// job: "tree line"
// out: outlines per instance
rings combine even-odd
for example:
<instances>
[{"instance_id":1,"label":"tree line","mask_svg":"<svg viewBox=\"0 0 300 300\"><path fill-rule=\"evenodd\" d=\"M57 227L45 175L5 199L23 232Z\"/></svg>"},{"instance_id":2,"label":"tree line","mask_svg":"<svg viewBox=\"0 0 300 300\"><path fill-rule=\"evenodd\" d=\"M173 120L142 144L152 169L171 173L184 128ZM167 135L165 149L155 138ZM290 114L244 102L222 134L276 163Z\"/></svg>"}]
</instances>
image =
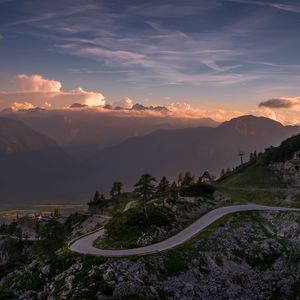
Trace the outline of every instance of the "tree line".
<instances>
[{"instance_id":1,"label":"tree line","mask_svg":"<svg viewBox=\"0 0 300 300\"><path fill-rule=\"evenodd\" d=\"M203 182L203 177L212 181L208 172L205 172L204 175L196 179L194 175L189 171L179 174L177 181L170 182L164 175L157 183L157 179L148 173L143 174L134 186L132 193L142 201L144 208L148 201L154 198L166 198L171 201L176 202L180 196L187 197L199 196L206 194L213 193L215 189L211 183ZM117 181L113 183L110 193L111 199L122 195L123 182ZM102 205L106 199L104 195L96 191L96 192L93 198L88 204L94 206L102 206Z\"/></svg>"}]
</instances>

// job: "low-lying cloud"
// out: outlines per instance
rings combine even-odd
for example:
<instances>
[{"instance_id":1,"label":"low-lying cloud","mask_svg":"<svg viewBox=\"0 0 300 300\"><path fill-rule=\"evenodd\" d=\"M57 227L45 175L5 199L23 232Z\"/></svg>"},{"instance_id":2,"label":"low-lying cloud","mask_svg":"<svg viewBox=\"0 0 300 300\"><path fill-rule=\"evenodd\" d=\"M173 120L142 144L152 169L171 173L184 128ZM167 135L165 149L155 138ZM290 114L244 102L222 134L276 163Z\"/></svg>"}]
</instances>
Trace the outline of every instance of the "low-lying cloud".
<instances>
[{"instance_id":1,"label":"low-lying cloud","mask_svg":"<svg viewBox=\"0 0 300 300\"><path fill-rule=\"evenodd\" d=\"M118 107L127 109L131 109L134 104L132 100L130 98L126 97L124 98L119 101L117 101L113 102L113 105L111 105L115 108Z\"/></svg>"},{"instance_id":2,"label":"low-lying cloud","mask_svg":"<svg viewBox=\"0 0 300 300\"><path fill-rule=\"evenodd\" d=\"M0 91L0 108L10 107L15 103L30 103L35 106L50 108L61 108L70 106L72 103L76 102L90 106L101 106L105 105L105 98L102 93L98 92L84 90L83 88L79 87L69 91L63 91L61 82L56 80L47 79L40 75L34 75L18 74L13 80L15 91L11 92L7 91Z\"/></svg>"},{"instance_id":3,"label":"low-lying cloud","mask_svg":"<svg viewBox=\"0 0 300 300\"><path fill-rule=\"evenodd\" d=\"M51 80L43 78L41 75L33 75L29 76L25 74L20 74L16 76L15 80L15 84L18 91L31 92L60 92L62 86L60 82L56 80Z\"/></svg>"},{"instance_id":4,"label":"low-lying cloud","mask_svg":"<svg viewBox=\"0 0 300 300\"><path fill-rule=\"evenodd\" d=\"M13 80L15 91L0 91L0 110L9 107L15 111L32 109L38 107L57 110L74 109L78 110L81 109L94 111L95 113L104 114L107 116L113 116L132 117L136 116L143 117L160 117L189 118L193 119L202 118L210 118L222 122L242 115L249 114L271 118L284 124L300 124L300 97L291 98L287 97L272 98L259 104L259 108L248 111L227 111L222 109L208 110L197 108L193 108L190 104L182 102L172 103L165 105L166 110L161 107L150 106L146 109L137 110L132 108L135 103L132 99L126 97L120 100L114 101L106 101L104 95L99 92L85 90L79 87L69 91L63 91L61 82L57 80L47 79L40 75L33 75L19 74ZM74 103L79 103L77 107L69 107ZM278 109L283 109L279 113ZM109 106L105 107L106 102Z\"/></svg>"},{"instance_id":5,"label":"low-lying cloud","mask_svg":"<svg viewBox=\"0 0 300 300\"><path fill-rule=\"evenodd\" d=\"M15 111L24 110L34 109L35 107L32 103L28 102L24 102L20 103L21 102L14 102L11 107L11 109Z\"/></svg>"},{"instance_id":6,"label":"low-lying cloud","mask_svg":"<svg viewBox=\"0 0 300 300\"><path fill-rule=\"evenodd\" d=\"M292 97L294 98L286 97L281 97L279 98L273 98L266 101L260 103L259 106L261 107L276 108L274 109L286 108L284 109L292 108L296 106L300 105L300 97Z\"/></svg>"}]
</instances>

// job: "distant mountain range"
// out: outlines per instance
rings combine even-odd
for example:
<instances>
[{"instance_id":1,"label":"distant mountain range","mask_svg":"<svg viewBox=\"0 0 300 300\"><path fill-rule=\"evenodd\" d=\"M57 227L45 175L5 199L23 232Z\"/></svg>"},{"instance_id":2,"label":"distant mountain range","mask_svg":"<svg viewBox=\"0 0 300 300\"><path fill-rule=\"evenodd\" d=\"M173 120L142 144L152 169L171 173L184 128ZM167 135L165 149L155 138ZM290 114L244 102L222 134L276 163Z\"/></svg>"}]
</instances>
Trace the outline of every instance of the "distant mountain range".
<instances>
[{"instance_id":1,"label":"distant mountain range","mask_svg":"<svg viewBox=\"0 0 300 300\"><path fill-rule=\"evenodd\" d=\"M8 109L0 112L0 116L12 118L22 121L33 129L52 138L61 147L68 153L77 159L83 160L96 153L105 147L113 146L131 137L141 136L152 132L159 129L172 129L204 126L215 127L220 124L209 118L201 118L199 119L172 117L162 114L163 107L146 107L136 104L129 113L110 110L101 111L85 108L80 104L73 103L71 110L48 110L37 108L26 110L15 111ZM144 116L139 115L149 110L154 110L157 114Z\"/></svg>"},{"instance_id":2,"label":"distant mountain range","mask_svg":"<svg viewBox=\"0 0 300 300\"><path fill-rule=\"evenodd\" d=\"M12 201L42 201L73 200L73 197L79 198L80 189L76 189L74 182L79 182L79 176L83 169L77 161L68 155L51 139L33 130L22 122L16 120L0 117L0 202L4 203L8 203Z\"/></svg>"},{"instance_id":3,"label":"distant mountain range","mask_svg":"<svg viewBox=\"0 0 300 300\"><path fill-rule=\"evenodd\" d=\"M88 200L89 196L97 189L106 193L114 180L121 180L127 186L134 184L142 173L148 172L157 177L165 175L174 180L179 172L189 170L197 175L207 170L218 176L221 169L238 165L239 161L238 153L243 150L246 161L250 152L263 150L271 145L276 146L283 140L292 135L300 132L300 126L284 126L277 122L263 117L243 116L224 123L215 128L211 127L194 127L170 130L160 129L146 135L129 138L113 146L98 150L86 159L81 161L67 154L54 140L41 133L18 120L0 117L0 202L5 203L11 201L29 201L36 202ZM27 112L25 117L21 113L14 116L25 121L33 127L43 129L39 131L57 132L57 136L65 139L70 138L69 147L73 146L71 136L74 122L80 129L80 135L83 140L85 132L90 142L97 144L99 137L98 130L89 133L89 129L94 127L95 120L91 118L91 125L87 120L88 115L82 114L82 124L79 110L77 114L51 114L37 118L35 112ZM124 120L123 126L133 128L134 120ZM111 129L100 130L104 137ZM121 128L121 119L117 126ZM38 113L47 114L47 111ZM67 116L72 116L71 120Z\"/></svg>"},{"instance_id":4,"label":"distant mountain range","mask_svg":"<svg viewBox=\"0 0 300 300\"><path fill-rule=\"evenodd\" d=\"M218 176L221 169L235 166L239 164L240 160L238 153L241 151L245 153L244 160L248 159L250 152L257 151L262 151L271 145L276 146L283 140L292 135L300 132L300 126L284 126L279 123L264 117L243 116L224 123L216 128L201 127L171 130L159 130L150 134L145 136L128 139L118 145L103 150L89 159L88 163L91 170L93 169L98 178L101 178L102 182L114 179L122 180L127 184L133 184L142 173L149 172L155 176L160 177L165 175L171 178L175 178L179 172L188 170L200 176L206 169Z\"/></svg>"}]
</instances>

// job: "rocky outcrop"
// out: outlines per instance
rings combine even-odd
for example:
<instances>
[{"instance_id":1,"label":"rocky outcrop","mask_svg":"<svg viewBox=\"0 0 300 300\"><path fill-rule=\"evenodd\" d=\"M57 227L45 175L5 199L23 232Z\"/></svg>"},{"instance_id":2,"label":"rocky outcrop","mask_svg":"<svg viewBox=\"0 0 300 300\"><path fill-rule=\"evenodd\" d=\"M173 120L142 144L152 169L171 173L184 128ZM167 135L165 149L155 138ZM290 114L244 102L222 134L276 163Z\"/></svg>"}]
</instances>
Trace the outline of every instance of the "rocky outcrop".
<instances>
[{"instance_id":1,"label":"rocky outcrop","mask_svg":"<svg viewBox=\"0 0 300 300\"><path fill-rule=\"evenodd\" d=\"M281 177L284 182L288 184L292 187L295 187L300 188L300 151L296 152L295 151L293 158L284 162L276 162L272 163L269 165L270 169L274 171L275 173Z\"/></svg>"},{"instance_id":2,"label":"rocky outcrop","mask_svg":"<svg viewBox=\"0 0 300 300\"><path fill-rule=\"evenodd\" d=\"M298 254L300 250L300 213L286 212L244 212L228 216L220 222L218 226L212 225L195 239L179 248L149 256L139 257L110 259L71 255L74 259L71 264L60 271L57 266L63 263L64 257L50 263L35 261L11 273L0 282L0 286L9 282L16 299L91 299L112 300L126 298L134 295L143 299L182 299L191 300L196 299L269 299L273 298L280 299L299 299L300 265ZM24 278L25 274L39 278L45 282L40 291L29 289L22 285L20 278ZM69 254L65 254L66 262L70 259Z\"/></svg>"}]
</instances>

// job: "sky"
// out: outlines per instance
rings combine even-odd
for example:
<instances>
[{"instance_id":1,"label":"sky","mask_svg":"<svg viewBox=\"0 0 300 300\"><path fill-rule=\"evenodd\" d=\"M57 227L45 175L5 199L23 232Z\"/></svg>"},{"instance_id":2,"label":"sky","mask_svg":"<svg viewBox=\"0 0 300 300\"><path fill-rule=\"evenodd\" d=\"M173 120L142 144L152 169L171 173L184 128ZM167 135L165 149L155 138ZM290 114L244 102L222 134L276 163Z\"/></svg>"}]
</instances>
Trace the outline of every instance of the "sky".
<instances>
[{"instance_id":1,"label":"sky","mask_svg":"<svg viewBox=\"0 0 300 300\"><path fill-rule=\"evenodd\" d=\"M161 105L197 111L210 116L221 114L221 118L247 113L266 115L288 124L300 123L300 37L300 0L261 1L257 0L127 0L112 0L108 1L92 0L0 0L0 109L11 106L25 108L39 106L50 108L66 107L75 102L84 103L91 106L114 102L129 107L133 103L141 103L145 105Z\"/></svg>"}]
</instances>

